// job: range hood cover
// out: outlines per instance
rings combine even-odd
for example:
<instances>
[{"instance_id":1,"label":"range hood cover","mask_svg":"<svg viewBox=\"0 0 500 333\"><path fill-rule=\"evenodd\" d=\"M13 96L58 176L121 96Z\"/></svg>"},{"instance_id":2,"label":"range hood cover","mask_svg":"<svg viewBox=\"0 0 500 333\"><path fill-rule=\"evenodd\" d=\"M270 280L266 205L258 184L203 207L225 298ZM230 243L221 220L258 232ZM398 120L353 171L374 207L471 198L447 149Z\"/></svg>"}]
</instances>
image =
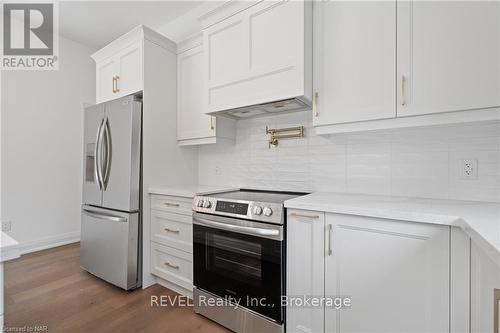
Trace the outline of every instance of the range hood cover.
<instances>
[{"instance_id":1,"label":"range hood cover","mask_svg":"<svg viewBox=\"0 0 500 333\"><path fill-rule=\"evenodd\" d=\"M310 105L298 98L294 98L290 99L282 100L268 103L261 104L238 108L232 109L213 112L208 114L215 116L220 116L229 118L234 119L246 119L256 117L269 115L273 115L277 113L284 113L302 111L309 109Z\"/></svg>"}]
</instances>

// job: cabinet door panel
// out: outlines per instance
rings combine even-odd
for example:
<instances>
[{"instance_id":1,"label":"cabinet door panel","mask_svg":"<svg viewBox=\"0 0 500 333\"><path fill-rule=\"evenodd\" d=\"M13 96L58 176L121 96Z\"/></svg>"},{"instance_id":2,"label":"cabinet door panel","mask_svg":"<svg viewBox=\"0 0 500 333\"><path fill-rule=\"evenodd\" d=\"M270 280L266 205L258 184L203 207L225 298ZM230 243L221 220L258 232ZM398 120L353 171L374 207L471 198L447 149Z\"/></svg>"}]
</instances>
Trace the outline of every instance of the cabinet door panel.
<instances>
[{"instance_id":1,"label":"cabinet door panel","mask_svg":"<svg viewBox=\"0 0 500 333\"><path fill-rule=\"evenodd\" d=\"M396 114L396 90L395 86L396 64L396 1L359 2L355 1L350 2L332 1L330 2L314 2L314 91L318 92L318 112L314 118L314 125L326 125L350 122L389 118L394 118Z\"/></svg>"},{"instance_id":2,"label":"cabinet door panel","mask_svg":"<svg viewBox=\"0 0 500 333\"><path fill-rule=\"evenodd\" d=\"M309 296L324 297L324 213L320 212L289 210L287 222L287 297ZM287 332L323 332L324 328L323 324L324 320L324 308L315 307L300 307L288 306L286 328Z\"/></svg>"},{"instance_id":3,"label":"cabinet door panel","mask_svg":"<svg viewBox=\"0 0 500 333\"><path fill-rule=\"evenodd\" d=\"M351 309L337 310L327 308L325 314L325 332L449 332L449 227L400 221L395 221L335 214L326 214L326 225L332 225L332 255L325 258L325 294L348 296L353 300Z\"/></svg>"},{"instance_id":4,"label":"cabinet door panel","mask_svg":"<svg viewBox=\"0 0 500 333\"><path fill-rule=\"evenodd\" d=\"M208 107L207 112L212 112L265 103L302 96L309 100L311 93L311 40L311 1L263 1L239 13L204 30L205 64L208 73L207 92Z\"/></svg>"},{"instance_id":5,"label":"cabinet door panel","mask_svg":"<svg viewBox=\"0 0 500 333\"><path fill-rule=\"evenodd\" d=\"M471 333L477 333L492 332L499 333L500 323L498 321L500 317L500 301L498 301L498 291L494 290L500 290L500 262L495 257L497 253L492 252L493 257L489 256L487 252L475 242L471 242L471 247Z\"/></svg>"},{"instance_id":6,"label":"cabinet door panel","mask_svg":"<svg viewBox=\"0 0 500 333\"><path fill-rule=\"evenodd\" d=\"M232 81L241 79L248 71L249 67L249 57L248 26L246 20L240 17L236 17L223 22L216 26L213 30L209 30L205 37L205 44L207 48L208 55L207 59L208 79L212 85L224 84Z\"/></svg>"},{"instance_id":7,"label":"cabinet door panel","mask_svg":"<svg viewBox=\"0 0 500 333\"><path fill-rule=\"evenodd\" d=\"M249 17L251 54L250 59L250 70L256 74L261 73L267 73L271 71L285 70L289 67L294 67L298 60L297 56L303 48L303 40L297 38L303 30L303 12L302 5L296 3L291 5L284 2L278 2L272 6L261 10L254 13Z\"/></svg>"},{"instance_id":8,"label":"cabinet door panel","mask_svg":"<svg viewBox=\"0 0 500 333\"><path fill-rule=\"evenodd\" d=\"M114 85L113 77L118 74L119 66L115 58L113 58L106 61L97 64L96 70L97 82L96 91L97 89L96 99L97 103L98 103L110 100L116 97L114 92L113 83Z\"/></svg>"},{"instance_id":9,"label":"cabinet door panel","mask_svg":"<svg viewBox=\"0 0 500 333\"><path fill-rule=\"evenodd\" d=\"M496 1L402 1L398 6L398 103L398 117L406 116L493 107L500 106L500 2ZM403 76L406 78L404 84L401 81Z\"/></svg>"},{"instance_id":10,"label":"cabinet door panel","mask_svg":"<svg viewBox=\"0 0 500 333\"><path fill-rule=\"evenodd\" d=\"M141 43L137 43L127 48L118 55L119 71L118 87L119 91L117 95L122 96L141 91L143 86L142 57L143 53Z\"/></svg>"},{"instance_id":11,"label":"cabinet door panel","mask_svg":"<svg viewBox=\"0 0 500 333\"><path fill-rule=\"evenodd\" d=\"M200 45L178 55L178 115L177 136L178 140L192 139L212 137L215 135L215 121L210 119L210 117L204 114L206 107L206 93L205 74L203 68L203 46Z\"/></svg>"}]
</instances>

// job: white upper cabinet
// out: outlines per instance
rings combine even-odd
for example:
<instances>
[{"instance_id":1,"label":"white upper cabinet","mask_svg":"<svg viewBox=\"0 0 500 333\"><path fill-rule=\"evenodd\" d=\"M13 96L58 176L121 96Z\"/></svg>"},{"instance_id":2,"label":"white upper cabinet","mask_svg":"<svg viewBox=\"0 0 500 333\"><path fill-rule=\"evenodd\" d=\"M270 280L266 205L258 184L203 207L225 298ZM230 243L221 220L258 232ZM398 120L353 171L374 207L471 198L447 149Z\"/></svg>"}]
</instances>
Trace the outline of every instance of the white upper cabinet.
<instances>
[{"instance_id":1,"label":"white upper cabinet","mask_svg":"<svg viewBox=\"0 0 500 333\"><path fill-rule=\"evenodd\" d=\"M92 57L96 63L96 102L100 103L143 91L144 87L144 42L147 40L168 50L175 51L176 45L161 35L144 26L139 26L110 43L92 55Z\"/></svg>"},{"instance_id":2,"label":"white upper cabinet","mask_svg":"<svg viewBox=\"0 0 500 333\"><path fill-rule=\"evenodd\" d=\"M205 114L207 107L206 80L206 73L204 67L204 50L201 39L195 36L179 44L178 47L179 51L177 59L178 76L177 79L178 88L177 125L177 138L180 145L192 145L214 143L217 141L217 137L223 137L234 140L234 122L228 119L219 119Z\"/></svg>"},{"instance_id":3,"label":"white upper cabinet","mask_svg":"<svg viewBox=\"0 0 500 333\"><path fill-rule=\"evenodd\" d=\"M134 44L118 53L116 58L119 65L119 71L117 74L117 82L116 86L117 90L117 94L127 95L136 92L143 90L143 54L142 43L140 42Z\"/></svg>"},{"instance_id":4,"label":"white upper cabinet","mask_svg":"<svg viewBox=\"0 0 500 333\"><path fill-rule=\"evenodd\" d=\"M500 1L402 1L359 1L314 1L314 90L315 94L313 116L316 133L323 134L404 127L437 125L474 121L500 120Z\"/></svg>"},{"instance_id":5,"label":"white upper cabinet","mask_svg":"<svg viewBox=\"0 0 500 333\"><path fill-rule=\"evenodd\" d=\"M116 98L116 76L119 71L119 64L116 58L110 58L100 62L96 64L96 102L98 103L110 100Z\"/></svg>"},{"instance_id":6,"label":"white upper cabinet","mask_svg":"<svg viewBox=\"0 0 500 333\"><path fill-rule=\"evenodd\" d=\"M142 46L142 41L134 41L131 45L119 50L113 55L108 58L101 60L96 59L96 97L97 103L107 101L138 92L143 90L143 70L142 59L143 55Z\"/></svg>"},{"instance_id":7,"label":"white upper cabinet","mask_svg":"<svg viewBox=\"0 0 500 333\"><path fill-rule=\"evenodd\" d=\"M312 3L308 1L262 1L204 29L203 36L206 53L204 57L207 76L207 113L243 107L293 98L298 98L307 103L311 101L312 83Z\"/></svg>"},{"instance_id":8,"label":"white upper cabinet","mask_svg":"<svg viewBox=\"0 0 500 333\"><path fill-rule=\"evenodd\" d=\"M196 46L178 54L178 101L177 124L177 136L179 141L197 138L202 138L213 137L215 134L215 126L213 117L208 116L204 114L206 108L205 87L205 77L203 67L203 46L199 44Z\"/></svg>"},{"instance_id":9,"label":"white upper cabinet","mask_svg":"<svg viewBox=\"0 0 500 333\"><path fill-rule=\"evenodd\" d=\"M398 117L445 112L496 107L500 106L500 1L401 1L398 5L398 85L399 89L398 100Z\"/></svg>"},{"instance_id":10,"label":"white upper cabinet","mask_svg":"<svg viewBox=\"0 0 500 333\"><path fill-rule=\"evenodd\" d=\"M314 93L318 95L314 99L313 122L316 126L377 119L392 118L396 116L395 64L396 60L396 1L386 1L361 2L357 1L316 1L314 5Z\"/></svg>"}]
</instances>

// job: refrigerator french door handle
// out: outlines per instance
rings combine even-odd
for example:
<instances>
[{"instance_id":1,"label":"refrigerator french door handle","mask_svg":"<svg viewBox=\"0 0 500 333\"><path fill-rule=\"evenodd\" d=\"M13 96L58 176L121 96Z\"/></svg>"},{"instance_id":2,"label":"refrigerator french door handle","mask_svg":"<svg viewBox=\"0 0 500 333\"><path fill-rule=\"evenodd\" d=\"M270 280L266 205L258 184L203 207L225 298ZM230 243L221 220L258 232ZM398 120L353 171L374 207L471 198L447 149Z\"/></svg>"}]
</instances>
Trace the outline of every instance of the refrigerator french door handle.
<instances>
[{"instance_id":1,"label":"refrigerator french door handle","mask_svg":"<svg viewBox=\"0 0 500 333\"><path fill-rule=\"evenodd\" d=\"M101 145L100 143L103 124L104 124L104 119L102 119L97 131L96 140L94 151L94 176L98 185L99 190L103 190L101 167L101 148L100 150Z\"/></svg>"},{"instance_id":2,"label":"refrigerator french door handle","mask_svg":"<svg viewBox=\"0 0 500 333\"><path fill-rule=\"evenodd\" d=\"M126 217L118 216L107 214L101 213L100 211L94 210L90 208L83 208L83 211L88 215L95 218L100 219L116 222L127 222L128 220Z\"/></svg>"},{"instance_id":3,"label":"refrigerator french door handle","mask_svg":"<svg viewBox=\"0 0 500 333\"><path fill-rule=\"evenodd\" d=\"M108 184L110 172L112 155L112 149L111 136L110 131L109 118L106 117L103 127L104 134L105 152L105 163L104 174L102 178L103 180L103 185L105 191L106 189Z\"/></svg>"},{"instance_id":4,"label":"refrigerator french door handle","mask_svg":"<svg viewBox=\"0 0 500 333\"><path fill-rule=\"evenodd\" d=\"M98 144L99 153L98 158L98 167L99 165L98 171L100 179L101 185L101 190L105 190L104 177L104 171L103 171L105 160L103 162L103 157L105 158L106 153L104 149L105 149L104 143L105 125L108 117L104 117L102 121L100 128Z\"/></svg>"}]
</instances>

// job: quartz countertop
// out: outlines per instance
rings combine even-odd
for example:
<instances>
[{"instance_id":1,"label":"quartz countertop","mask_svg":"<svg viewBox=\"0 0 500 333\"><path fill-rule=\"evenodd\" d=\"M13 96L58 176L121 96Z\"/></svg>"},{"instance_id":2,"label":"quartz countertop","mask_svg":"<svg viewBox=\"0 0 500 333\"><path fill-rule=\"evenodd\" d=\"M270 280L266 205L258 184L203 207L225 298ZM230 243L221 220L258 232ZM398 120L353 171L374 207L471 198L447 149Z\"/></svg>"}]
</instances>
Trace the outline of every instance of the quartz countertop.
<instances>
[{"instance_id":1,"label":"quartz countertop","mask_svg":"<svg viewBox=\"0 0 500 333\"><path fill-rule=\"evenodd\" d=\"M4 232L1 232L0 251L0 262L2 262L17 258L20 256L20 252L18 246L18 242Z\"/></svg>"},{"instance_id":2,"label":"quartz countertop","mask_svg":"<svg viewBox=\"0 0 500 333\"><path fill-rule=\"evenodd\" d=\"M317 192L311 194L295 198L285 202L285 207L290 208L308 210L382 218L460 227L492 258L500 265L500 204L483 202L427 199L369 195Z\"/></svg>"},{"instance_id":3,"label":"quartz countertop","mask_svg":"<svg viewBox=\"0 0 500 333\"><path fill-rule=\"evenodd\" d=\"M175 196L183 197L188 198L192 198L196 195L204 195L214 193L226 192L229 191L238 190L238 188L230 187L213 186L197 185L199 186L174 187L176 186L171 187L167 186L151 187L149 189L149 194L155 194Z\"/></svg>"}]
</instances>

